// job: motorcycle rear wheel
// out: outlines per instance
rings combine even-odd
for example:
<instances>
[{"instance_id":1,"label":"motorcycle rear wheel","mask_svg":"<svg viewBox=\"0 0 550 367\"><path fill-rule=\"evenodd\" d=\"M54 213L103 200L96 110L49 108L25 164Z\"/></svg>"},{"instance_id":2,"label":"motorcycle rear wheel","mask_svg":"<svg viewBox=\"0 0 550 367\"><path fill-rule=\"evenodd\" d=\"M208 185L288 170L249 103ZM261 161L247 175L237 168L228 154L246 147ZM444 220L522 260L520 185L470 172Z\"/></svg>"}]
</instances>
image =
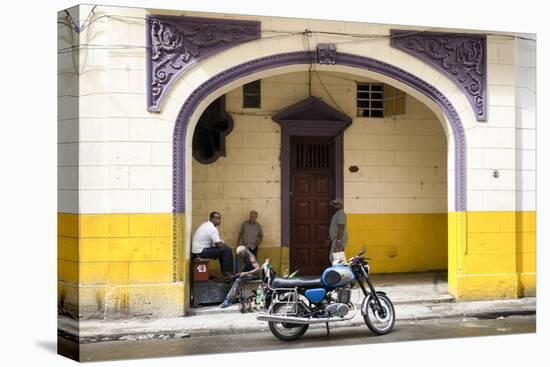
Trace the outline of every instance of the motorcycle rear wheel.
<instances>
[{"instance_id":1,"label":"motorcycle rear wheel","mask_svg":"<svg viewBox=\"0 0 550 367\"><path fill-rule=\"evenodd\" d=\"M395 322L395 312L394 307L390 299L384 294L377 293L377 296L384 311L384 314L377 310L376 304L376 300L371 294L367 296L363 302L362 310L365 311L365 302L366 304L366 312L363 316L366 324L370 330L376 334L381 335L387 334L393 329Z\"/></svg>"},{"instance_id":2,"label":"motorcycle rear wheel","mask_svg":"<svg viewBox=\"0 0 550 367\"><path fill-rule=\"evenodd\" d=\"M292 341L297 339L301 337L307 330L309 326L308 324L283 323L270 321L268 322L269 328L273 335L279 339L283 341ZM283 315L291 311L292 305L283 303L280 303L273 306L273 314Z\"/></svg>"}]
</instances>

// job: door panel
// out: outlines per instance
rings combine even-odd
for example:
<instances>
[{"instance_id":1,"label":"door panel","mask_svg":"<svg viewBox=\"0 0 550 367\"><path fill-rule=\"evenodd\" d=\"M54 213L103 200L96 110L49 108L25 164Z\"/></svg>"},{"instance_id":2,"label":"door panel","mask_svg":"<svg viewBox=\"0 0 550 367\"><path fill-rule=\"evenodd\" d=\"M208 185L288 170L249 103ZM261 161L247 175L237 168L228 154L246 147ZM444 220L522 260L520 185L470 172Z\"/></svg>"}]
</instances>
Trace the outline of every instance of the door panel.
<instances>
[{"instance_id":1,"label":"door panel","mask_svg":"<svg viewBox=\"0 0 550 367\"><path fill-rule=\"evenodd\" d=\"M294 227L294 231L295 237L294 239L296 244L308 244L311 242L310 239L310 226L307 224L295 224Z\"/></svg>"},{"instance_id":2,"label":"door panel","mask_svg":"<svg viewBox=\"0 0 550 367\"><path fill-rule=\"evenodd\" d=\"M296 257L299 262L303 267L303 268L307 268L311 266L310 265L312 261L310 251L311 253L310 248L301 247L296 249ZM303 274L303 272L300 273Z\"/></svg>"},{"instance_id":3,"label":"door panel","mask_svg":"<svg viewBox=\"0 0 550 367\"><path fill-rule=\"evenodd\" d=\"M295 185L293 193L298 197L309 197L310 195L310 180L306 177L302 177L298 176L295 181Z\"/></svg>"},{"instance_id":4,"label":"door panel","mask_svg":"<svg viewBox=\"0 0 550 367\"><path fill-rule=\"evenodd\" d=\"M294 208L295 212L295 216L294 216L296 223L301 223L305 222L306 224L309 220L310 218L311 208L310 210L311 203L308 201L301 199L303 200L296 200L295 203Z\"/></svg>"},{"instance_id":5,"label":"door panel","mask_svg":"<svg viewBox=\"0 0 550 367\"><path fill-rule=\"evenodd\" d=\"M316 243L320 243L325 241L326 240L328 236L329 226L328 224L317 224L313 226L314 233L314 237L313 238Z\"/></svg>"},{"instance_id":6,"label":"door panel","mask_svg":"<svg viewBox=\"0 0 550 367\"><path fill-rule=\"evenodd\" d=\"M319 201L315 203L314 212L314 218L317 220L321 221L329 219L330 221L330 214L332 209L331 208L329 202L323 202Z\"/></svg>"},{"instance_id":7,"label":"door panel","mask_svg":"<svg viewBox=\"0 0 550 367\"><path fill-rule=\"evenodd\" d=\"M313 191L312 195L315 196L330 196L331 194L331 177L315 177L313 180Z\"/></svg>"}]
</instances>

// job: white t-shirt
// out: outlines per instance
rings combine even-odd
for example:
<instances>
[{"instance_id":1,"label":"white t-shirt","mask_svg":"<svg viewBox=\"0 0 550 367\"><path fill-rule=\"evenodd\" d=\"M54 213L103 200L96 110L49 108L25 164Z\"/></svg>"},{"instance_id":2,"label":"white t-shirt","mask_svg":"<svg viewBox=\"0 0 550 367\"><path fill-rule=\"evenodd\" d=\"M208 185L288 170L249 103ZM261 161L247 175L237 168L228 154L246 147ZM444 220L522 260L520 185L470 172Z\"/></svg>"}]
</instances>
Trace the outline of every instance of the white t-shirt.
<instances>
[{"instance_id":1,"label":"white t-shirt","mask_svg":"<svg viewBox=\"0 0 550 367\"><path fill-rule=\"evenodd\" d=\"M221 241L218 229L214 225L211 221L207 221L199 226L196 231L193 237L192 244L192 251L195 255L201 253L204 248L209 248L214 246L214 244Z\"/></svg>"}]
</instances>

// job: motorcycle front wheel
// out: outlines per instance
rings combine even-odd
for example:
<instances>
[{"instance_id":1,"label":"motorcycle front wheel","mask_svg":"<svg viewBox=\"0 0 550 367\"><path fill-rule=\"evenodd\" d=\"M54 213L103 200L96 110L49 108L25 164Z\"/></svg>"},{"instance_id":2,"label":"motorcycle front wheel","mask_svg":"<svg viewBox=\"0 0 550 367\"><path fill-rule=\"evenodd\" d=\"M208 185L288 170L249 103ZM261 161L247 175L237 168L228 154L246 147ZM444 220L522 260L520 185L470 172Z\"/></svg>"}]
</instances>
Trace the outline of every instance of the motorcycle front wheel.
<instances>
[{"instance_id":1,"label":"motorcycle front wheel","mask_svg":"<svg viewBox=\"0 0 550 367\"><path fill-rule=\"evenodd\" d=\"M380 302L380 306L378 306L376 300L371 294L366 297L363 302L362 310L365 311L363 315L365 323L371 331L379 335L387 334L392 330L395 323L395 312L394 307L390 299L386 295L377 293L377 296Z\"/></svg>"},{"instance_id":2,"label":"motorcycle front wheel","mask_svg":"<svg viewBox=\"0 0 550 367\"><path fill-rule=\"evenodd\" d=\"M268 322L270 330L274 336L283 341L292 341L297 339L301 337L307 330L309 326L308 324L299 324L279 322L273 322ZM281 316L289 313L293 313L293 304L279 303L274 305L272 314Z\"/></svg>"}]
</instances>

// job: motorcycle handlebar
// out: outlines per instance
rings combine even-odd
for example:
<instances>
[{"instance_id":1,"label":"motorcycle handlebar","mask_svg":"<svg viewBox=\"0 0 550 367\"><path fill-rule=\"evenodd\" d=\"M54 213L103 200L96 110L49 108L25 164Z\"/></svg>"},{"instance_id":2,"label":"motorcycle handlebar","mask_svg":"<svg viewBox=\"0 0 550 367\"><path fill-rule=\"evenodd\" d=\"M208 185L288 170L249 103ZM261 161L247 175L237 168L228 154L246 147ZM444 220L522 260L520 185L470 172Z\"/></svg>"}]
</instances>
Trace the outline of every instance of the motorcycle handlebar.
<instances>
[{"instance_id":1,"label":"motorcycle handlebar","mask_svg":"<svg viewBox=\"0 0 550 367\"><path fill-rule=\"evenodd\" d=\"M350 260L350 263L356 262L357 260L366 259L363 255L365 253L366 249L364 246L359 253L354 257L353 256ZM367 259L368 261L368 258L366 258Z\"/></svg>"}]
</instances>

